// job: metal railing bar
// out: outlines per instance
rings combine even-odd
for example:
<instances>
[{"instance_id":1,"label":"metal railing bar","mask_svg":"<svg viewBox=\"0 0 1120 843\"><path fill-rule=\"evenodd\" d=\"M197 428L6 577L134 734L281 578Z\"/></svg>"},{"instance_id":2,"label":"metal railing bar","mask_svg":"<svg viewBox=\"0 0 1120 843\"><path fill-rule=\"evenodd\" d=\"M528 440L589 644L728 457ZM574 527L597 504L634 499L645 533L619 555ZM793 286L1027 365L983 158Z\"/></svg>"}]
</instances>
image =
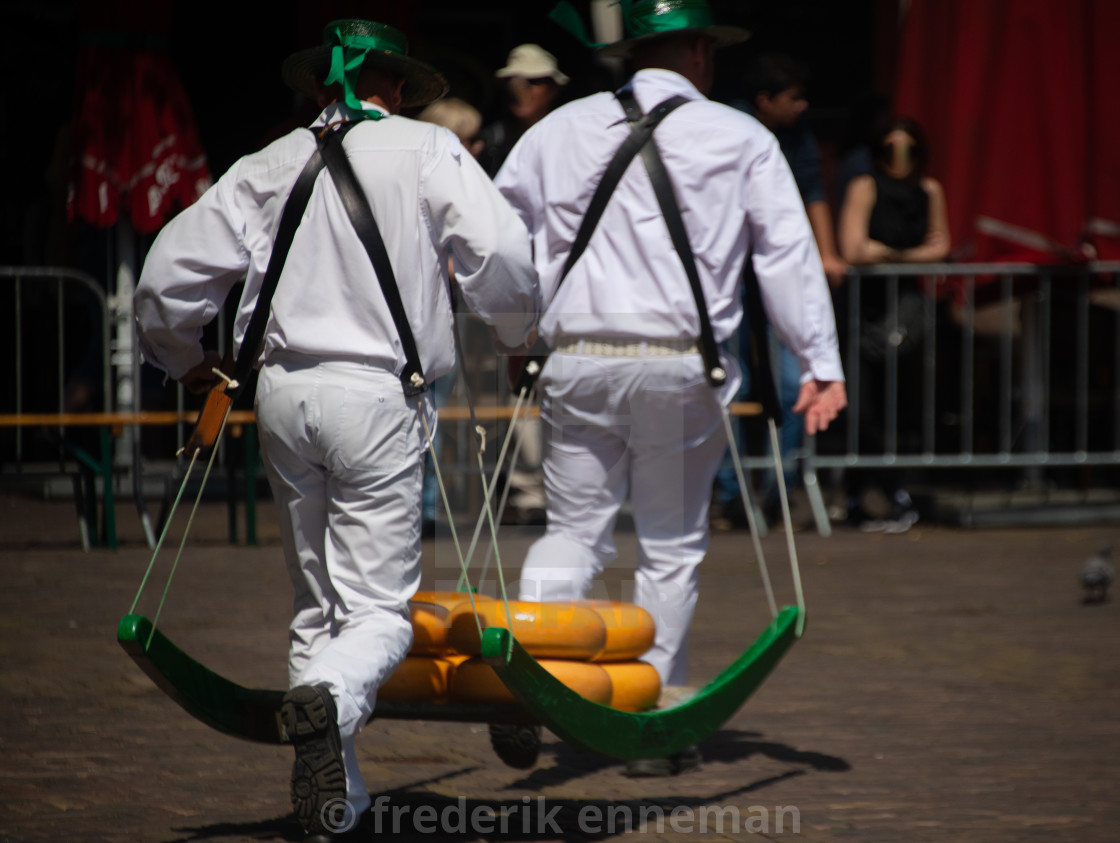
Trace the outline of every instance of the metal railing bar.
<instances>
[{"instance_id":1,"label":"metal railing bar","mask_svg":"<svg viewBox=\"0 0 1120 843\"><path fill-rule=\"evenodd\" d=\"M847 449L849 453L856 453L859 449L859 434L861 418L859 396L861 385L861 377L862 361L860 351L860 326L859 313L861 305L861 295L862 279L857 275L849 285L849 304L848 321L849 329L848 370L847 374L849 393L855 400L850 399L848 410L849 419L847 431Z\"/></svg>"},{"instance_id":2,"label":"metal railing bar","mask_svg":"<svg viewBox=\"0 0 1120 843\"><path fill-rule=\"evenodd\" d=\"M1040 276L1038 326L1041 361L1042 412L1040 422L1039 441L1048 449L1050 442L1050 435L1052 404L1052 365L1051 361L1053 324L1052 279L1047 273Z\"/></svg>"},{"instance_id":3,"label":"metal railing bar","mask_svg":"<svg viewBox=\"0 0 1120 843\"><path fill-rule=\"evenodd\" d=\"M931 453L935 452L935 434L937 414L936 404L937 346L937 319L935 301L932 295L923 295L923 316L925 336L923 360L922 433L922 447L925 452ZM936 279L931 279L932 283L936 284Z\"/></svg>"},{"instance_id":4,"label":"metal railing bar","mask_svg":"<svg viewBox=\"0 0 1120 843\"><path fill-rule=\"evenodd\" d=\"M1000 298L1002 309L1002 320L1000 344L1000 354L999 450L1004 453L1011 453L1012 449L1013 349L1013 299L1012 276L1004 273L1000 278Z\"/></svg>"},{"instance_id":5,"label":"metal railing bar","mask_svg":"<svg viewBox=\"0 0 1120 843\"><path fill-rule=\"evenodd\" d=\"M974 447L975 421L975 276L969 274L965 279L964 322L962 333L962 367L963 376L961 380L961 453L971 453Z\"/></svg>"},{"instance_id":6,"label":"metal railing bar","mask_svg":"<svg viewBox=\"0 0 1120 843\"><path fill-rule=\"evenodd\" d=\"M1078 452L1088 451L1089 381L1089 278L1087 273L1082 273L1078 279L1078 294L1077 298L1075 340L1076 344L1075 427L1075 447Z\"/></svg>"},{"instance_id":7,"label":"metal railing bar","mask_svg":"<svg viewBox=\"0 0 1120 843\"><path fill-rule=\"evenodd\" d=\"M892 275L887 278L887 302L889 323L891 328L887 341L885 368L885 390L883 414L884 449L887 455L898 453L898 406L899 384L899 350L904 339L900 335L899 316L899 275Z\"/></svg>"}]
</instances>

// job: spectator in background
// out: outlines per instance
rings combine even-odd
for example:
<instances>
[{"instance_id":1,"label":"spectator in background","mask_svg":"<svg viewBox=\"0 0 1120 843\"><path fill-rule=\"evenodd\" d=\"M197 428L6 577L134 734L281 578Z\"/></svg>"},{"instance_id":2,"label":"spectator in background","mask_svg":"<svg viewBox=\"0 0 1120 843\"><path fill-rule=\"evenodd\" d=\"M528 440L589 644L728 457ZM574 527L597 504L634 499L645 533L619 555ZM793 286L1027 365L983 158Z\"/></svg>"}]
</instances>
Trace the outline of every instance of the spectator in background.
<instances>
[{"instance_id":1,"label":"spectator in background","mask_svg":"<svg viewBox=\"0 0 1120 843\"><path fill-rule=\"evenodd\" d=\"M793 174L806 209L828 281L832 287L840 286L848 269L847 261L837 252L832 215L824 189L819 146L803 116L809 104L806 96L808 69L797 59L781 53L766 53L758 56L749 67L745 77L746 110L754 116L775 135Z\"/></svg>"},{"instance_id":2,"label":"spectator in background","mask_svg":"<svg viewBox=\"0 0 1120 843\"><path fill-rule=\"evenodd\" d=\"M476 159L484 146L479 136L482 125L482 117L478 109L465 100L455 97L446 97L424 108L416 118L420 120L442 126L448 129L457 137L464 148Z\"/></svg>"},{"instance_id":3,"label":"spectator in background","mask_svg":"<svg viewBox=\"0 0 1120 843\"><path fill-rule=\"evenodd\" d=\"M480 137L482 148L477 156L484 169L491 177L495 176L512 148L523 133L558 105L562 88L569 83L569 77L560 71L555 57L538 45L527 43L515 47L509 54L506 65L494 74L504 81L508 97L508 116L485 127Z\"/></svg>"},{"instance_id":4,"label":"spectator in background","mask_svg":"<svg viewBox=\"0 0 1120 843\"><path fill-rule=\"evenodd\" d=\"M915 121L900 116L882 121L872 140L872 172L852 178L843 201L839 219L839 242L842 255L853 265L900 263L932 263L948 259L950 242L945 196L940 182L924 174L929 155L923 130ZM898 409L900 444L919 426L921 420L906 417L922 406L918 395L907 395L922 383L917 352L924 334L923 296L918 279L903 277L899 282L897 316L888 311L887 287L876 278L863 283L860 292L860 405L861 411L860 450L881 454L885 435L883 411L886 392L885 363L889 346L898 348ZM868 531L905 532L918 518L907 492L896 484L897 471L889 472L882 479L867 471L849 472L848 518ZM887 519L868 517L867 495L877 489L893 487Z\"/></svg>"},{"instance_id":5,"label":"spectator in background","mask_svg":"<svg viewBox=\"0 0 1120 843\"><path fill-rule=\"evenodd\" d=\"M927 263L945 260L951 248L944 191L940 183L925 174L928 153L924 132L915 121L902 117L893 117L882 123L873 140L872 173L853 178L846 192L840 214L839 236L841 255L852 265L891 263Z\"/></svg>"},{"instance_id":6,"label":"spectator in background","mask_svg":"<svg viewBox=\"0 0 1120 843\"><path fill-rule=\"evenodd\" d=\"M803 117L808 105L806 93L809 70L797 59L781 53L764 53L757 56L748 68L744 80L746 101L732 104L752 115L775 135L792 172L805 208L828 282L834 288L841 284L849 266L836 250L832 216L822 177L819 146ZM783 419L779 437L787 489L792 490L800 483L798 473L789 457L802 446L804 435L803 418L791 411L799 393L801 373L798 359L771 332L770 343ZM718 474L715 495L717 514L715 524L744 527L746 520L733 466L728 458ZM780 500L773 472L767 472L761 493L764 516L772 522L780 519Z\"/></svg>"}]
</instances>

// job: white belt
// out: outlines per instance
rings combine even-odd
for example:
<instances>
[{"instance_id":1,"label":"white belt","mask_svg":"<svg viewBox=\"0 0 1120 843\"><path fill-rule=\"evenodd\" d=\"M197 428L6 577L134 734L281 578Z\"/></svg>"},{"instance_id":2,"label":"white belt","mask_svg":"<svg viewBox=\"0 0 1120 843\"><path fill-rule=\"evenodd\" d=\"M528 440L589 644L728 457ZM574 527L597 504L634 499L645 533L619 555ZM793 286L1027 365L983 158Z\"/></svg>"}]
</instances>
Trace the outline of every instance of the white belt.
<instances>
[{"instance_id":1,"label":"white belt","mask_svg":"<svg viewBox=\"0 0 1120 843\"><path fill-rule=\"evenodd\" d=\"M656 357L695 354L700 352L695 340L686 339L670 340L638 340L618 338L582 339L562 338L553 350L557 353L612 357Z\"/></svg>"}]
</instances>

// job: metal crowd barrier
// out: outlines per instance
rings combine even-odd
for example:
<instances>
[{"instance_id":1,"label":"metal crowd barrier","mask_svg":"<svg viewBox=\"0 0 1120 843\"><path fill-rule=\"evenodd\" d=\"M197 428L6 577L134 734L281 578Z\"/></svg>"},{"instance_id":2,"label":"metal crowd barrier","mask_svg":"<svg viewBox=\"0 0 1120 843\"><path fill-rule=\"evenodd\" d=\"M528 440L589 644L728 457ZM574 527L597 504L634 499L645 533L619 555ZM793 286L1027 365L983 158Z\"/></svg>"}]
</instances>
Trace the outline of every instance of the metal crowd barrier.
<instances>
[{"instance_id":1,"label":"metal crowd barrier","mask_svg":"<svg viewBox=\"0 0 1120 843\"><path fill-rule=\"evenodd\" d=\"M1039 482L1044 469L1067 466L1120 466L1120 262L1071 265L985 264L890 265L853 268L837 296L837 317L848 385L849 406L834 430L809 442L800 455L819 531L829 532L815 472L821 469L1018 469L1026 483ZM873 324L868 318L869 296L878 299L880 319Z\"/></svg>"},{"instance_id":2,"label":"metal crowd barrier","mask_svg":"<svg viewBox=\"0 0 1120 843\"><path fill-rule=\"evenodd\" d=\"M7 338L2 359L9 361L4 367L2 405L4 411L17 414L33 412L61 412L64 407L68 362L72 363L75 351L70 340L76 335L72 310L76 307L81 309L82 330L99 329L101 338L97 351L102 400L98 409L109 412L111 406L110 337L110 315L106 292L101 284L85 272L57 267L0 267L0 283L6 305L4 319L11 323L3 333ZM12 445L15 471L22 470L25 454L25 432L16 428Z\"/></svg>"},{"instance_id":3,"label":"metal crowd barrier","mask_svg":"<svg viewBox=\"0 0 1120 843\"><path fill-rule=\"evenodd\" d=\"M61 413L66 405L70 370L83 364L100 384L100 400L90 410L105 412L111 409L110 307L104 286L84 272L67 268L0 266L0 299L3 303L3 372L0 376L0 412L19 420L43 412ZM5 477L19 483L33 482L47 475L71 478L83 546L97 543L96 496L95 482L100 470L99 459L67 437L63 426L36 429L32 425L14 424L0 434L0 461Z\"/></svg>"},{"instance_id":4,"label":"metal crowd barrier","mask_svg":"<svg viewBox=\"0 0 1120 843\"><path fill-rule=\"evenodd\" d=\"M1016 264L896 265L854 268L837 294L837 316L848 381L849 408L828 433L809 439L797 458L819 532L830 532L818 471L857 469L1014 469L1030 480L1055 467L1120 466L1120 262L1059 266ZM92 412L113 413L112 302L94 278L70 269L0 267L0 293L8 291L4 387L0 397L0 456L5 477L24 478L37 466L27 438L32 425L18 420L64 411L68 368L75 356L68 342L95 323L103 338L97 351L102 397ZM98 479L112 491L113 477L130 476L143 519L142 462L137 448L131 461L111 454L105 438L123 424L102 429L98 457L68 441L64 425L48 425L51 455L46 471L72 476L84 543L97 531L90 514ZM471 319L463 319L474 398L480 405L509 405L501 367L478 363L486 343L472 335ZM468 472L474 436L464 415L449 408L444 415L448 473ZM177 442L189 434L189 420L180 395L176 412ZM878 297L882 316L874 325L867 320L868 297ZM744 462L749 469L770 468L770 458L754 456ZM223 453L219 456L232 485L234 468ZM501 436L502 421L491 412L492 433ZM138 431L147 421L138 419L124 425ZM33 444L42 454L42 436ZM246 488L257 479L246 474Z\"/></svg>"},{"instance_id":5,"label":"metal crowd barrier","mask_svg":"<svg viewBox=\"0 0 1120 843\"><path fill-rule=\"evenodd\" d=\"M70 481L82 545L116 547L115 499L122 493L117 486L129 484L148 544L153 547L158 526L153 524L145 506L144 467L139 431L153 426L176 428L175 441L182 445L193 423L194 413L184 408L183 391L179 389L174 412L140 412L134 340L126 302L117 302L94 277L67 267L0 267L0 319L5 320L0 399L0 479L5 485L49 490L55 480ZM116 376L131 378L129 406L117 406ZM247 425L246 475L255 470L253 426ZM170 452L161 473L173 482L179 467ZM220 462L232 484L234 470L223 450ZM250 544L256 540L250 508L247 531ZM231 493L231 540L237 539ZM123 339L113 333L127 324L130 334ZM246 498L251 497L253 484L246 482ZM79 385L85 396L77 400Z\"/></svg>"}]
</instances>

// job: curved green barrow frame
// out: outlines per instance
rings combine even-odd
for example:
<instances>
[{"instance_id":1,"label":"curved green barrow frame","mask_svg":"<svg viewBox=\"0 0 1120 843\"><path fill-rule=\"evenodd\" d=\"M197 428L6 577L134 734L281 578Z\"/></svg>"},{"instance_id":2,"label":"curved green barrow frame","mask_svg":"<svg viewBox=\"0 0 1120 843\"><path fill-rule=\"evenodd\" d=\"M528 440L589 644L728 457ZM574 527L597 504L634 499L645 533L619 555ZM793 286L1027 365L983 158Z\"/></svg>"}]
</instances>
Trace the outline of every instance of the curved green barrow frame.
<instances>
[{"instance_id":1,"label":"curved green barrow frame","mask_svg":"<svg viewBox=\"0 0 1120 843\"><path fill-rule=\"evenodd\" d=\"M516 704L406 703L377 702L373 718L543 725L564 741L616 759L665 757L693 745L722 726L736 712L773 669L797 637L798 608L785 606L761 636L732 664L693 697L670 708L638 713L624 712L589 701L565 686L549 673L503 628L488 628L482 636L482 655L517 699ZM288 743L279 714L284 691L245 688L208 669L185 653L140 615L126 615L118 626L118 642L157 686L195 718L226 734L254 741L275 744Z\"/></svg>"}]
</instances>

